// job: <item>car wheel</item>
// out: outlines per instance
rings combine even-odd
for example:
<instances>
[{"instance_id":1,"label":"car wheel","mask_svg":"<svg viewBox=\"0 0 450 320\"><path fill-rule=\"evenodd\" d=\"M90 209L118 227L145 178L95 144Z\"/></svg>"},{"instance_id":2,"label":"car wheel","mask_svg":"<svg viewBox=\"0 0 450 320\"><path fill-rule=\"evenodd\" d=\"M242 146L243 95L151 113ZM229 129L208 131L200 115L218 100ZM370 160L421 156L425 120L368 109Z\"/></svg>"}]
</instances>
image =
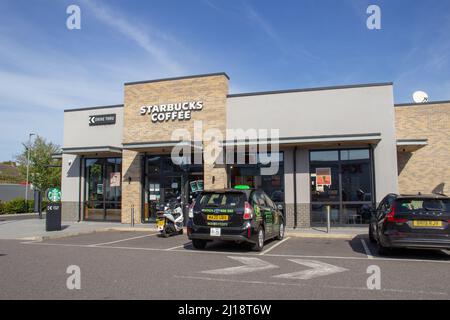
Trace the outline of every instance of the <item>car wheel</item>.
<instances>
[{"instance_id":1,"label":"car wheel","mask_svg":"<svg viewBox=\"0 0 450 320\"><path fill-rule=\"evenodd\" d=\"M197 239L193 239L193 241L192 242L195 249L199 249L200 250L205 249L207 242L204 240Z\"/></svg>"},{"instance_id":2,"label":"car wheel","mask_svg":"<svg viewBox=\"0 0 450 320\"><path fill-rule=\"evenodd\" d=\"M369 238L370 242L375 243L376 241L376 240L373 233L373 229L372 225L369 225Z\"/></svg>"},{"instance_id":3,"label":"car wheel","mask_svg":"<svg viewBox=\"0 0 450 320\"><path fill-rule=\"evenodd\" d=\"M285 232L285 226L283 220L280 224L279 228L279 232L277 238L275 239L279 240L282 240L284 238Z\"/></svg>"},{"instance_id":4,"label":"car wheel","mask_svg":"<svg viewBox=\"0 0 450 320\"><path fill-rule=\"evenodd\" d=\"M258 231L257 239L256 243L252 246L252 249L255 251L262 251L264 246L264 242L265 236L263 227L262 229L261 227Z\"/></svg>"}]
</instances>

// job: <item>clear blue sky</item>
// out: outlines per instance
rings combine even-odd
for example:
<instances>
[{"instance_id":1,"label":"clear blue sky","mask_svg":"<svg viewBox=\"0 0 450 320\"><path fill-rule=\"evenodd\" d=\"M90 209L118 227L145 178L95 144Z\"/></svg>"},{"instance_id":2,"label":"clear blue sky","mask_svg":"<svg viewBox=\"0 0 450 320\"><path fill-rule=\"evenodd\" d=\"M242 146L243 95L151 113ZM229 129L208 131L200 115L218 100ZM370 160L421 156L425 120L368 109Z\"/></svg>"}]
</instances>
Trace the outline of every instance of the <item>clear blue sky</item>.
<instances>
[{"instance_id":1,"label":"clear blue sky","mask_svg":"<svg viewBox=\"0 0 450 320\"><path fill-rule=\"evenodd\" d=\"M19 151L29 132L35 132L56 143L61 144L63 135L63 109L123 103L123 82L174 76L225 71L231 76L230 89L232 93L375 82L394 81L395 103L410 102L412 93L419 89L427 91L431 100L450 100L450 1L400 0L294 0L290 1L234 0L120 0L97 1L81 0L0 0L0 161L12 159ZM370 4L380 5L382 12L382 29L374 32L366 28L367 8ZM66 27L66 7L74 3L81 7L81 30L70 31Z\"/></svg>"}]
</instances>

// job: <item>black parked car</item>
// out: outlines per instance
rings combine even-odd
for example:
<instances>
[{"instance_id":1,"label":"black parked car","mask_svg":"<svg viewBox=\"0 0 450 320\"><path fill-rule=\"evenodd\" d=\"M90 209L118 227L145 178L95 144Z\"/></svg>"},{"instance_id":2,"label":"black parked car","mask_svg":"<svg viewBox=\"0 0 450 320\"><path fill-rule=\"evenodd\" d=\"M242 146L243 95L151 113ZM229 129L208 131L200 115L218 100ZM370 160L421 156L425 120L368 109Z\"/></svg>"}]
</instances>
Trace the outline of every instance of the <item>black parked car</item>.
<instances>
[{"instance_id":1,"label":"black parked car","mask_svg":"<svg viewBox=\"0 0 450 320\"><path fill-rule=\"evenodd\" d=\"M189 211L190 218L187 226L188 236L193 242L193 246L197 249L204 249L208 241L219 240L233 241L241 243L249 243L254 251L261 251L264 246L264 241L271 238L276 238L281 240L284 236L285 228L285 221L279 207L266 195L264 191L246 188L239 189L228 189L220 191L205 191L199 194Z\"/></svg>"},{"instance_id":2,"label":"black parked car","mask_svg":"<svg viewBox=\"0 0 450 320\"><path fill-rule=\"evenodd\" d=\"M406 195L388 194L381 202L372 215L369 228L369 237L372 242L376 242L380 254L389 254L392 248L433 249L445 249L450 250L450 198L444 195L424 195L420 194L416 195Z\"/></svg>"}]
</instances>

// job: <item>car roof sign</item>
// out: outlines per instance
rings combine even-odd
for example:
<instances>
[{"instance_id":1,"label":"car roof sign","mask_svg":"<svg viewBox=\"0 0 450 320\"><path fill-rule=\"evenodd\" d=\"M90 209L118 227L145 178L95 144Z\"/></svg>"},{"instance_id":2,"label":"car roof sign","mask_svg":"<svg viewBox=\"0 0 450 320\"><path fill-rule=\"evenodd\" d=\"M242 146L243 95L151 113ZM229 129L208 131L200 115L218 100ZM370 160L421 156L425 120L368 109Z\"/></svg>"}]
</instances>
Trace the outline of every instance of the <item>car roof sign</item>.
<instances>
[{"instance_id":1,"label":"car roof sign","mask_svg":"<svg viewBox=\"0 0 450 320\"><path fill-rule=\"evenodd\" d=\"M234 189L239 190L250 190L250 186L246 185L236 185L234 188Z\"/></svg>"}]
</instances>

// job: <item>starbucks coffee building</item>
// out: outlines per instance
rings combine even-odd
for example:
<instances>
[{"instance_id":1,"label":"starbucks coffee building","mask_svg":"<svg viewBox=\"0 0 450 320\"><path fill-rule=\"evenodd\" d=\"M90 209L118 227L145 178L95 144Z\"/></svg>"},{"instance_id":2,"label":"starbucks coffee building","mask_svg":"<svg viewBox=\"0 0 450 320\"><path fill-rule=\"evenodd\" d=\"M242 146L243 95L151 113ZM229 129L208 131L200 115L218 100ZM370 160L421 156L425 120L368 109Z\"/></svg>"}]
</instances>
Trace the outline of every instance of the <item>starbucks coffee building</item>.
<instances>
[{"instance_id":1,"label":"starbucks coffee building","mask_svg":"<svg viewBox=\"0 0 450 320\"><path fill-rule=\"evenodd\" d=\"M449 192L450 178L450 154L449 101L416 105L393 105L393 83L384 83L237 94L229 94L229 77L224 73L128 83L124 84L124 103L119 105L64 110L64 139L62 151L62 200L64 220L111 221L130 223L133 215L135 224L154 222L157 205L175 196L180 196L185 209L198 190L224 189L243 184L262 189L277 203L282 205L288 227L307 227L324 224L329 206L333 225L357 225L368 223L368 208L377 203L387 194L393 192ZM227 132L274 132L278 133L269 146L269 153L277 169L269 175L263 173L269 165L259 153L265 141L261 136L228 139ZM174 149L181 147L192 154L183 153L177 158L172 157ZM213 143L219 150L210 162L210 151ZM236 161L239 153L245 159L244 163ZM234 161L219 161L231 155Z\"/></svg>"}]
</instances>

